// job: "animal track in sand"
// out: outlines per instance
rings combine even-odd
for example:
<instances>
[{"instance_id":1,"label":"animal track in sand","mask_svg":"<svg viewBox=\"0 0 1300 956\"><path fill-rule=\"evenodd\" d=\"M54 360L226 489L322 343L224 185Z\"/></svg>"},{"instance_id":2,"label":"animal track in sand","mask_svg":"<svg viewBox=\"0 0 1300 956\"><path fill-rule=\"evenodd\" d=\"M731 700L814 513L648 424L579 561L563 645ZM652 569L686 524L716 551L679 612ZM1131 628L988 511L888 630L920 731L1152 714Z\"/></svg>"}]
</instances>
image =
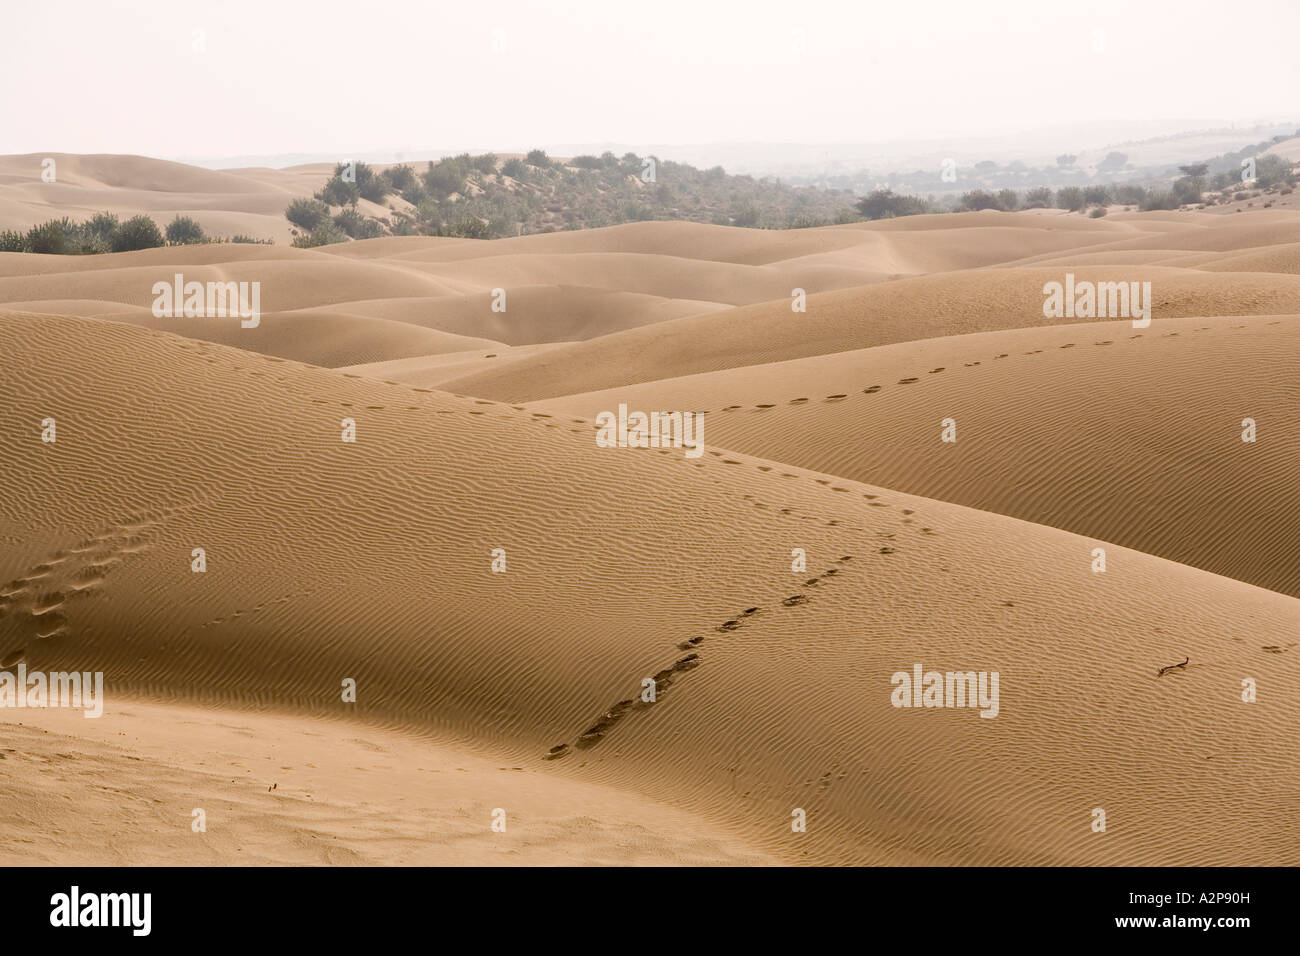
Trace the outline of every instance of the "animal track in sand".
<instances>
[{"instance_id":1,"label":"animal track in sand","mask_svg":"<svg viewBox=\"0 0 1300 956\"><path fill-rule=\"evenodd\" d=\"M31 640L47 640L68 633L69 623L63 609L68 601L88 598L102 587L110 568L122 562L123 556L148 550L151 546L147 539L148 533L181 508L169 506L158 511L127 519L66 549L60 549L48 558L36 564L25 574L0 589L0 640L19 645L4 653L6 657L24 653ZM10 639L9 632L17 633L17 640ZM32 587L38 581L39 588Z\"/></svg>"},{"instance_id":2,"label":"animal track in sand","mask_svg":"<svg viewBox=\"0 0 1300 956\"><path fill-rule=\"evenodd\" d=\"M704 660L698 652L692 652L676 659L672 665L662 669L654 675L655 701L651 703L629 698L621 700L603 713L576 738L572 748L585 750L599 743L628 714L636 710L656 706L679 676L701 666ZM714 629L722 634L731 633L742 627L742 620L762 613L762 606L756 605L747 608ZM554 745L542 757L546 760L559 759L572 751L568 742ZM781 606L788 608L808 603L808 599L800 593L781 600ZM704 636L694 636L674 645L680 650L694 648L705 641ZM812 582L838 574L840 568L830 568ZM853 559L853 555L845 555L832 563L843 566Z\"/></svg>"}]
</instances>

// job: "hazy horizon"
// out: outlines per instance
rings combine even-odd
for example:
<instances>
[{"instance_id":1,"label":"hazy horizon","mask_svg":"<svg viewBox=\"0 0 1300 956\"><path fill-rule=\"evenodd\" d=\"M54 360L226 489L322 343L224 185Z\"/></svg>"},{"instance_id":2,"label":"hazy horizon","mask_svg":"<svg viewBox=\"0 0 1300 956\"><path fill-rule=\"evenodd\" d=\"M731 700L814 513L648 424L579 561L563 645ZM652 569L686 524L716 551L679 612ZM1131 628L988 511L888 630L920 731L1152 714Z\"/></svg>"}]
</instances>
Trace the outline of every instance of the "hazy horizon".
<instances>
[{"instance_id":1,"label":"hazy horizon","mask_svg":"<svg viewBox=\"0 0 1300 956\"><path fill-rule=\"evenodd\" d=\"M1208 3L1153 2L1136 11L1113 1L1081 13L1073 5L1014 0L979 7L946 2L930 5L921 24L909 10L811 0L794 16L774 3L689 5L673 0L646 9L577 2L557 10L529 0L507 0L487 13L394 2L366 12L366 24L357 24L357 7L335 1L265 5L239 0L221 4L148 0L130 7L79 2L57 8L19 7L0 45L13 73L40 78L30 93L0 105L0 153L60 152L141 154L183 160L305 155L349 156L587 144L677 145L987 143L1051 129L1089 139L1074 149L1189 130L1289 121L1300 72L1288 40L1300 25L1300 8L1277 0L1252 7L1252 44L1225 44L1210 23L1221 13ZM366 25L389 28L404 44L366 39ZM57 37L61 68L50 72L44 60ZM78 110L50 108L71 98Z\"/></svg>"}]
</instances>

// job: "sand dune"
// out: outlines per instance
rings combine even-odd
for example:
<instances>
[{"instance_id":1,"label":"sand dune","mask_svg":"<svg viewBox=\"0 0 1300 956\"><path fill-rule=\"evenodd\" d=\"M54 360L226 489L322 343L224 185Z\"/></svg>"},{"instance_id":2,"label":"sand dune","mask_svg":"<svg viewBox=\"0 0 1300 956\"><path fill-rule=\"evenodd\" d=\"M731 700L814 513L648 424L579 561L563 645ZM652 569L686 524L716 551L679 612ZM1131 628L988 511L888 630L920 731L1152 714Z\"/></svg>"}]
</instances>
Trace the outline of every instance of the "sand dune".
<instances>
[{"instance_id":1,"label":"sand dune","mask_svg":"<svg viewBox=\"0 0 1300 956\"><path fill-rule=\"evenodd\" d=\"M738 309L685 318L570 345L500 370L477 373L446 383L451 391L508 401L526 401L710 371L754 365L913 340L1000 329L1029 328L1043 325L1044 284L1065 281L1066 267L973 270L908 279L808 297L806 313L793 312L790 298ZM1068 269L1081 282L1151 282L1152 316L1159 319L1206 314L1253 315L1300 312L1300 279L1289 275L1238 273L1228 285L1216 274L1154 266L1086 266Z\"/></svg>"},{"instance_id":2,"label":"sand dune","mask_svg":"<svg viewBox=\"0 0 1300 956\"><path fill-rule=\"evenodd\" d=\"M0 670L103 671L106 714L1 708L9 864L1300 864L1293 828L1300 669L1300 518L1294 493L1300 449L1300 214L1287 210L1070 215L1055 210L927 216L787 232L656 222L492 241L399 236L307 250L287 247L283 205L320 187L331 166L211 171L136 157L58 156L59 182L45 185L37 155L0 158L0 229L101 210L193 213L209 229L275 236L279 246L218 244L86 257L0 254ZM1079 280L1152 282L1153 324L1045 318L1042 287L1069 272ZM623 403L636 410L703 410L705 453L598 447L593 418ZM893 707L892 676L922 670L998 673L997 718L970 708ZM154 317L153 283L186 280L259 283L260 319ZM191 831L193 809L206 808L208 833ZM1108 832L1091 832L1094 809L1106 810ZM1241 442L1243 418L1256 421L1256 442ZM791 311L793 289L807 293L807 312Z\"/></svg>"},{"instance_id":3,"label":"sand dune","mask_svg":"<svg viewBox=\"0 0 1300 956\"><path fill-rule=\"evenodd\" d=\"M226 236L241 234L288 243L290 227L282 211L293 198L308 197L328 178L328 173L299 180L289 176L253 178L236 171L217 171L137 156L48 153L0 156L0 229L23 229L64 215L81 220L101 211L122 215L149 214L163 225L177 214L193 216L210 234ZM55 182L42 181L45 159L53 159Z\"/></svg>"},{"instance_id":4,"label":"sand dune","mask_svg":"<svg viewBox=\"0 0 1300 956\"><path fill-rule=\"evenodd\" d=\"M588 425L492 403L367 381L121 324L27 314L0 322L7 366L0 429L12 448L0 497L0 530L15 545L4 553L4 656L33 668L103 670L114 705L130 711L132 697L349 719L417 732L545 777L629 791L628 815L640 799L669 804L707 822L706 837L745 853L806 862L1293 862L1286 810L1299 760L1286 731L1300 715L1294 695L1276 691L1247 706L1237 696L1243 676L1280 689L1296 681L1297 599L1120 548L1110 574L1087 573L1088 541L1065 532L714 449L702 458L595 448ZM1001 672L1000 715L891 708L890 675L913 665ZM659 702L599 716L664 668L667 686ZM1115 823L1104 842L1089 831L1090 810L1101 803ZM205 747L198 728L172 761L189 765ZM1187 655L1192 667L1158 679L1155 668ZM790 548L808 549L808 571L791 573ZM339 703L340 681L357 680L357 704ZM697 667L674 645L700 635ZM357 443L339 441L341 418L357 420ZM38 440L45 417L58 420L57 444ZM508 572L488 570L494 547L508 550ZM185 831L195 794L187 789L175 824ZM190 572L192 548L206 548L207 572ZM807 810L808 832L791 833L792 809ZM605 728L585 747L578 739L594 723ZM235 799L227 784L199 794Z\"/></svg>"},{"instance_id":5,"label":"sand dune","mask_svg":"<svg viewBox=\"0 0 1300 956\"><path fill-rule=\"evenodd\" d=\"M1300 537L1300 502L1294 492L1300 437L1300 315L1270 317L1168 319L1138 331L1125 321L1052 327L941 338L687 377L535 403L536 410L588 418L616 407L706 410L709 439L720 446L834 475L1034 521L1143 551L1300 597L1300 564L1291 559ZM1254 419L1258 432L1254 443L1241 441L1243 418ZM941 441L945 419L956 422L956 442Z\"/></svg>"}]
</instances>

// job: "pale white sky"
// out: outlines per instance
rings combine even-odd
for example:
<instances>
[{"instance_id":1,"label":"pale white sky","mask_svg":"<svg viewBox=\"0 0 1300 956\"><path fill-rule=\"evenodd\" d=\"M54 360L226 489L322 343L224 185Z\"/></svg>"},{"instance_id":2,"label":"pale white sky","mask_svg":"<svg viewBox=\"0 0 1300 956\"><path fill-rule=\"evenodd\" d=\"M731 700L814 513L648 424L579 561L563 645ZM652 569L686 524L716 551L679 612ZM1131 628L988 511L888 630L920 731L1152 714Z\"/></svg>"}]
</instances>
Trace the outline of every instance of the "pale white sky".
<instances>
[{"instance_id":1,"label":"pale white sky","mask_svg":"<svg viewBox=\"0 0 1300 956\"><path fill-rule=\"evenodd\" d=\"M215 0L62 0L15 0L0 11L0 59L6 87L0 98L0 152L122 152L166 157L318 152L353 153L435 147L511 149L557 143L855 142L967 136L1107 121L1210 117L1239 121L1296 116L1300 86L1300 0L1263 0L1237 5L1197 0L912 0L643 0L425 0Z\"/></svg>"}]
</instances>

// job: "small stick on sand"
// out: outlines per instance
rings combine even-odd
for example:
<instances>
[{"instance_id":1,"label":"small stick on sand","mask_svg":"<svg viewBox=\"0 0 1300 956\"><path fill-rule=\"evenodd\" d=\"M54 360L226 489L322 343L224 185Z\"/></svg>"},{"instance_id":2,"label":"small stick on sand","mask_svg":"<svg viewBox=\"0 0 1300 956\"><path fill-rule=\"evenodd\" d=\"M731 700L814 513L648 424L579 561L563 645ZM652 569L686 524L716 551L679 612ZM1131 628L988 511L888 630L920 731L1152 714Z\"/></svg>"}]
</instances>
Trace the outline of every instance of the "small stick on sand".
<instances>
[{"instance_id":1,"label":"small stick on sand","mask_svg":"<svg viewBox=\"0 0 1300 956\"><path fill-rule=\"evenodd\" d=\"M1163 676L1166 672L1175 668L1185 668L1191 658L1187 657L1186 656L1184 662L1169 665L1159 668L1157 677Z\"/></svg>"}]
</instances>

